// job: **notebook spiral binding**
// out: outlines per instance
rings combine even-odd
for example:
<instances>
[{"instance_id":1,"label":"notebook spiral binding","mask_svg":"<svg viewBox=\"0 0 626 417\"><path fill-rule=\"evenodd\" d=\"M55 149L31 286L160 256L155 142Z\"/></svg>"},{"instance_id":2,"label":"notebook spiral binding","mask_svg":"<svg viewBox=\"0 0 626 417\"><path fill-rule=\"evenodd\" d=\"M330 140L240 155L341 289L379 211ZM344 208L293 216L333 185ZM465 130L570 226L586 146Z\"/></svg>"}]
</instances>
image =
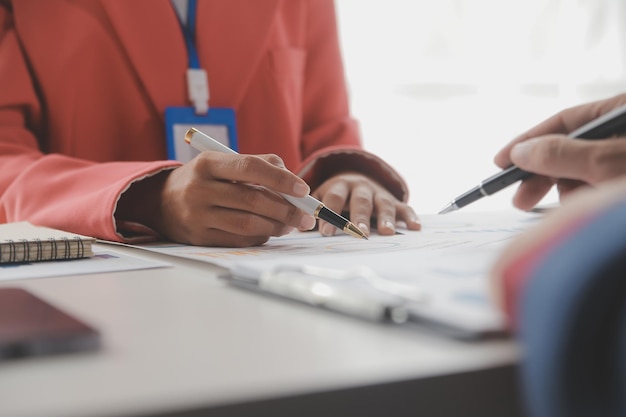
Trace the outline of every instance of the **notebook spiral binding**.
<instances>
[{"instance_id":1,"label":"notebook spiral binding","mask_svg":"<svg viewBox=\"0 0 626 417\"><path fill-rule=\"evenodd\" d=\"M8 246L8 259L5 261L9 263L26 262L30 262L48 260L65 260L85 257L85 247L83 239L79 237L70 238L64 237L63 238L35 239L31 240L23 239L18 240L8 239L2 242L2 246ZM34 244L34 252L31 249Z\"/></svg>"}]
</instances>

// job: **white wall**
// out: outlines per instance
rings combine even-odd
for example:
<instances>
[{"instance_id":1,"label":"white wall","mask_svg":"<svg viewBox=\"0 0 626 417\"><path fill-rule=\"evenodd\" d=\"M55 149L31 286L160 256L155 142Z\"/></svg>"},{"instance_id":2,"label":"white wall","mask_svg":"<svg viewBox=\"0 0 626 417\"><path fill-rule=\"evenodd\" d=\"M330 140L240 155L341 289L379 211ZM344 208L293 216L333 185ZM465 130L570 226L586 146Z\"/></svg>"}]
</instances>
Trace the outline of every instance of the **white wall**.
<instances>
[{"instance_id":1,"label":"white wall","mask_svg":"<svg viewBox=\"0 0 626 417\"><path fill-rule=\"evenodd\" d=\"M341 39L353 113L360 120L365 146L391 163L405 176L411 188L411 203L420 214L436 212L455 196L499 170L491 161L496 151L513 137L562 108L626 91L625 60L626 8L621 0L527 0L522 2L492 0L336 0ZM465 210L488 210L509 207L515 186L476 203ZM554 192L544 201L549 203L558 199Z\"/></svg>"}]
</instances>

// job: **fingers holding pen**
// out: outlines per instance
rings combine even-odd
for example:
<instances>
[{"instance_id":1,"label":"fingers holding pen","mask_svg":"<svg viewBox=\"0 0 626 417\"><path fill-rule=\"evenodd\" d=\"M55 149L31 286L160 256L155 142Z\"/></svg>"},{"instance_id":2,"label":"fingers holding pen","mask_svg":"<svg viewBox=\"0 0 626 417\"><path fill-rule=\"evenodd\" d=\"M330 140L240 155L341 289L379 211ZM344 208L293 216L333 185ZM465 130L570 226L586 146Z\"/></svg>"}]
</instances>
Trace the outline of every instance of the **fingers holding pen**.
<instances>
[{"instance_id":1,"label":"fingers holding pen","mask_svg":"<svg viewBox=\"0 0 626 417\"><path fill-rule=\"evenodd\" d=\"M218 153L206 152L203 159L199 162L199 176L223 181L223 183L233 185L232 190L219 190L213 198L216 204L258 214L279 220L290 226L307 230L315 227L315 220L313 216L298 209L275 193L281 193L301 197L307 196L310 191L308 184L303 180L285 168L281 158L275 155L225 155ZM214 186L219 187L219 183Z\"/></svg>"},{"instance_id":2,"label":"fingers holding pen","mask_svg":"<svg viewBox=\"0 0 626 417\"><path fill-rule=\"evenodd\" d=\"M256 216L274 220L292 228L300 228L306 230L313 228L315 225L315 220L313 216L304 212L288 202L282 197L274 193L263 187L248 184L236 183L217 183L212 186L212 189L216 194L215 198L210 203L212 207L220 207L238 211L245 213L251 213ZM243 220L234 224L233 226L241 224Z\"/></svg>"},{"instance_id":3,"label":"fingers holding pen","mask_svg":"<svg viewBox=\"0 0 626 417\"><path fill-rule=\"evenodd\" d=\"M266 155L233 155L228 159L224 160L224 165L207 164L211 171L202 174L226 179L230 182L236 182L242 189L227 194L226 190L218 196L227 201L226 206L257 213L272 218L276 218L283 221L287 225L305 230L312 229L316 224L315 218L310 214L298 209L276 193L291 195L295 197L304 197L309 195L310 188L306 182L286 169L281 158L273 154ZM220 160L221 154L212 155Z\"/></svg>"},{"instance_id":4,"label":"fingers holding pen","mask_svg":"<svg viewBox=\"0 0 626 417\"><path fill-rule=\"evenodd\" d=\"M564 197L574 190L585 184L594 185L626 174L626 139L618 137L596 141L591 141L571 138L563 135L546 135L517 144L511 148L510 158L513 163L520 168L538 175L526 180L520 187L514 199L514 205L522 209L528 209L538 202L548 191L552 185L557 184L560 196Z\"/></svg>"},{"instance_id":5,"label":"fingers holding pen","mask_svg":"<svg viewBox=\"0 0 626 417\"><path fill-rule=\"evenodd\" d=\"M557 180L550 177L542 176L532 176L522 182L515 193L512 203L516 207L521 210L527 211L535 207L550 190Z\"/></svg>"},{"instance_id":6,"label":"fingers holding pen","mask_svg":"<svg viewBox=\"0 0 626 417\"><path fill-rule=\"evenodd\" d=\"M511 158L514 164L521 168L538 174L561 178L580 180L590 184L594 184L626 174L626 138L613 138L597 141L592 141L570 138L560 135L550 135L533 139L516 145L511 149Z\"/></svg>"},{"instance_id":7,"label":"fingers holding pen","mask_svg":"<svg viewBox=\"0 0 626 417\"><path fill-rule=\"evenodd\" d=\"M204 152L193 160L173 171L166 181L162 191L162 218L161 231L173 240L189 243L205 245L227 245L216 237L240 236L241 241L234 242L232 237L227 238L229 246L246 246L253 242L264 242L271 236L277 236L287 233L294 228L311 229L315 224L315 219L292 205L270 188L292 195L295 190L306 195L308 187L302 180L282 167L281 163L273 157L254 157L247 155L229 155L213 152Z\"/></svg>"},{"instance_id":8,"label":"fingers holding pen","mask_svg":"<svg viewBox=\"0 0 626 417\"><path fill-rule=\"evenodd\" d=\"M583 104L567 108L551 116L522 134L512 140L495 155L494 162L503 169L511 165L510 153L513 147L524 142L541 136L550 135L565 135L569 134L585 124L625 104L626 104L626 94L621 94L611 98Z\"/></svg>"},{"instance_id":9,"label":"fingers holding pen","mask_svg":"<svg viewBox=\"0 0 626 417\"><path fill-rule=\"evenodd\" d=\"M201 175L224 180L261 185L272 191L291 195L295 197L303 197L309 194L310 188L306 182L286 169L281 158L274 154L262 155L246 155L224 154L212 152L204 152L198 163Z\"/></svg>"}]
</instances>

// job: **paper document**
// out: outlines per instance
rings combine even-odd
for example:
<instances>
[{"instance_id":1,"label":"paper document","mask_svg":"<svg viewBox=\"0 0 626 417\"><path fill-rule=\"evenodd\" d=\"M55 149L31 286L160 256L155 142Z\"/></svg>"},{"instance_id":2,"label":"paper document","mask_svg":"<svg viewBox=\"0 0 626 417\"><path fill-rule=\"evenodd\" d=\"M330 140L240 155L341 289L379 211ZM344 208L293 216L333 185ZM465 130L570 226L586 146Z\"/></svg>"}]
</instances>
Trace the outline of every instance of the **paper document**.
<instances>
[{"instance_id":1,"label":"paper document","mask_svg":"<svg viewBox=\"0 0 626 417\"><path fill-rule=\"evenodd\" d=\"M87 258L68 260L44 261L28 263L6 264L0 265L0 281L34 278L44 278L48 277L110 272L153 268L169 266L172 264L129 255L123 253L111 250L104 246L94 245L94 256Z\"/></svg>"},{"instance_id":2,"label":"paper document","mask_svg":"<svg viewBox=\"0 0 626 417\"><path fill-rule=\"evenodd\" d=\"M355 267L366 267L388 283L389 292L397 296L398 288L405 288L410 312L413 318L476 334L502 329L504 324L502 316L492 302L489 290L488 274L495 259L506 243L539 219L541 215L512 211L482 213L461 211L445 215L420 215L423 227L419 232L404 231L394 236L380 236L373 233L369 240L358 240L349 236L322 237L316 232L297 232L278 238L274 238L262 246L242 249L198 247L181 245L141 245L146 249L220 265L233 271L244 271L249 278L277 268L310 266L321 267L337 271L345 271ZM412 293L427 295L418 299L411 298Z\"/></svg>"}]
</instances>

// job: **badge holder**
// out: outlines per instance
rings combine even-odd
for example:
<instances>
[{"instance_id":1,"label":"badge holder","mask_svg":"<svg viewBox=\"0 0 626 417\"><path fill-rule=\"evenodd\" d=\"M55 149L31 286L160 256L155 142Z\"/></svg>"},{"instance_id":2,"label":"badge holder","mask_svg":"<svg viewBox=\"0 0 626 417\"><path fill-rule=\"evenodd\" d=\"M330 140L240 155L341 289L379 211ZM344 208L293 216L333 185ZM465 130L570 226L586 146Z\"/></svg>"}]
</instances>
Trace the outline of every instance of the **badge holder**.
<instances>
[{"instance_id":1,"label":"badge holder","mask_svg":"<svg viewBox=\"0 0 626 417\"><path fill-rule=\"evenodd\" d=\"M187 22L181 21L181 27L185 40L188 52L188 68L186 76L188 91L188 97L193 106L185 107L166 107L165 112L166 138L168 159L187 163L200 153L192 147L188 146L184 140L185 133L192 127L210 136L231 149L238 151L235 110L230 108L209 108L209 86L207 72L201 68L198 54L195 46L196 0L188 0Z\"/></svg>"},{"instance_id":2,"label":"badge holder","mask_svg":"<svg viewBox=\"0 0 626 417\"><path fill-rule=\"evenodd\" d=\"M166 137L167 145L168 159L185 163L197 156L200 152L189 146L184 140L185 134L189 128L193 127L217 140L226 146L238 152L235 113L233 109L229 108L212 108L204 115L195 114L195 107L168 107L165 111Z\"/></svg>"}]
</instances>

